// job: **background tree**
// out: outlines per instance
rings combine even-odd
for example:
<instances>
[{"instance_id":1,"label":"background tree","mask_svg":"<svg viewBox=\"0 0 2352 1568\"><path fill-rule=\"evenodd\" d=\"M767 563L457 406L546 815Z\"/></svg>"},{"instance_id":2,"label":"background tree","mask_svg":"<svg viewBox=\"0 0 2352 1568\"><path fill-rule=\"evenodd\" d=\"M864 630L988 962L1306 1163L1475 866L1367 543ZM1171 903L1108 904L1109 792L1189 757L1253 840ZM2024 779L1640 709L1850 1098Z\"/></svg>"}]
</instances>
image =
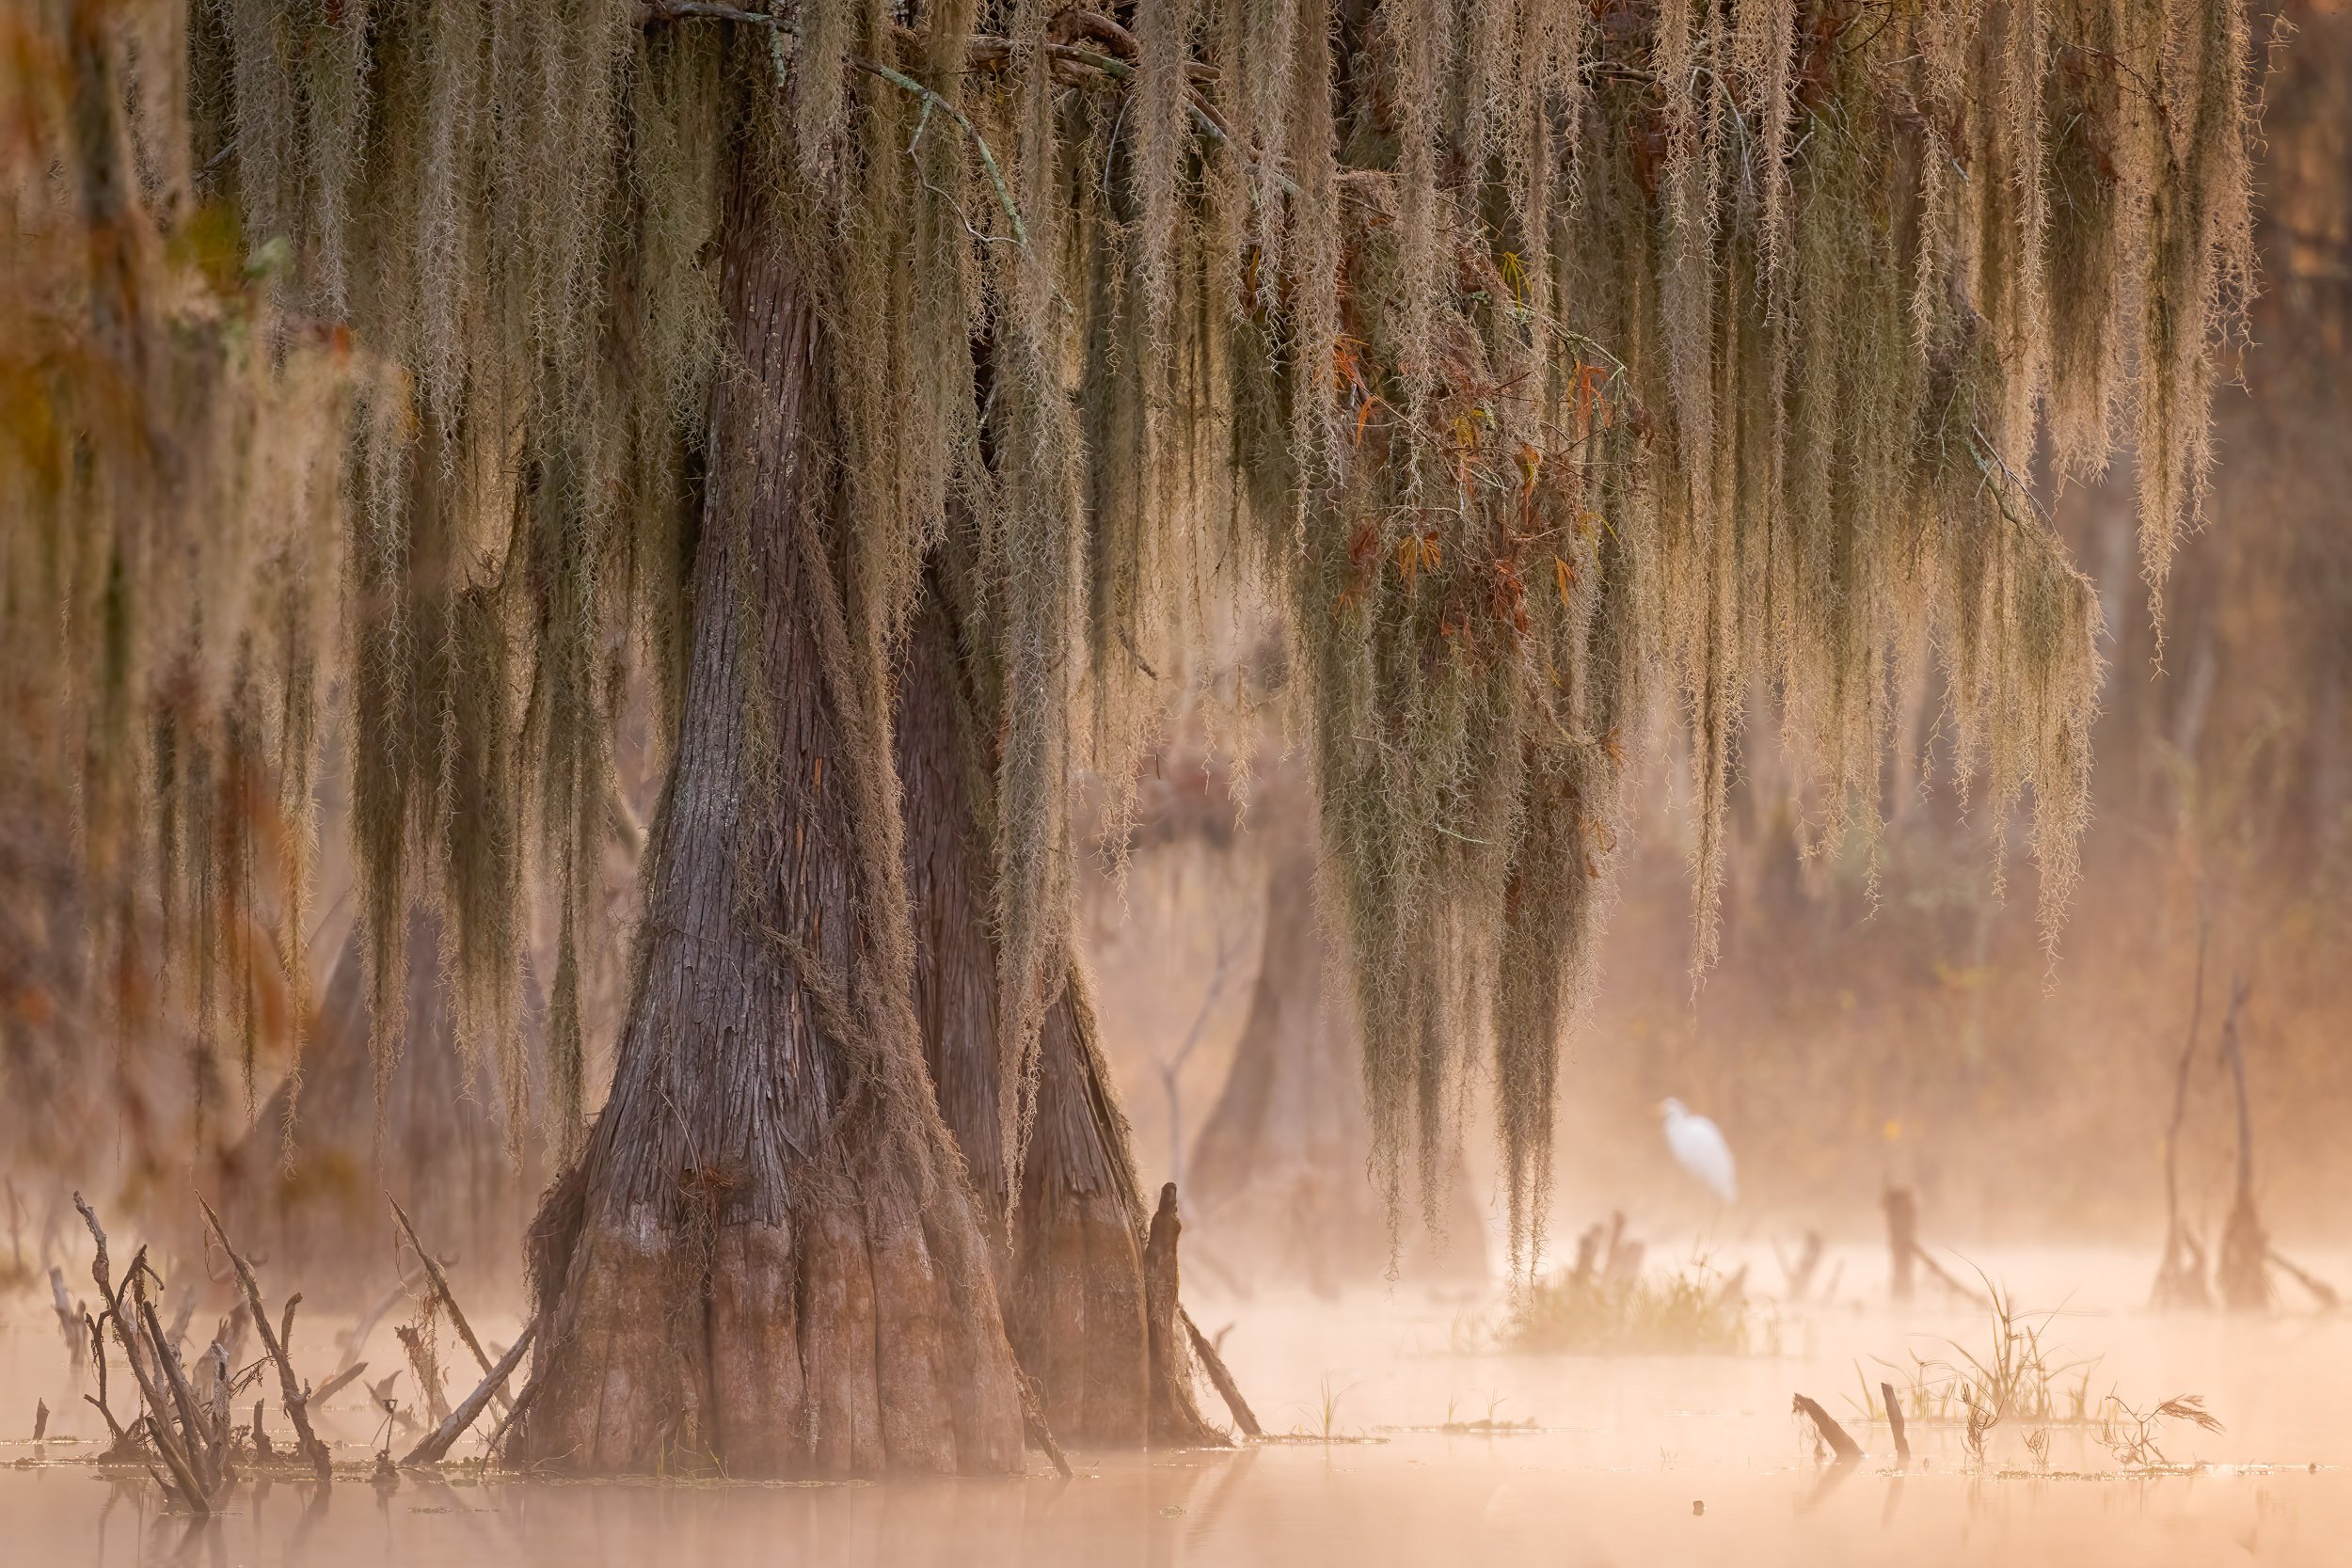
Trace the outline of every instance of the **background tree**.
<instances>
[{"instance_id":1,"label":"background tree","mask_svg":"<svg viewBox=\"0 0 2352 1568\"><path fill-rule=\"evenodd\" d=\"M72 190L91 260L61 278L106 366L134 365L158 337L111 260L209 191L232 209L244 256L286 280L246 351L248 403L282 396L304 324L358 344L341 537L357 854L374 1018L397 1014L407 905L438 904L460 1039L510 1050L526 883L543 879L556 913L548 1073L559 1148L581 1134L580 943L615 712L632 646L660 673L671 765L643 872L645 914L612 1092L533 1237L545 1335L524 1448L551 1463L635 1469L706 1451L737 1471L1002 1467L1018 1461L1017 1401L979 1212L933 1096L917 1015L891 705L928 555L967 527L999 704L991 832L1005 1207L1015 1210L1044 1092L1047 1021L1067 990L1073 770L1127 752L1147 726L1154 657L1185 639L1202 574L1253 562L1288 594L1332 908L1359 997L1375 1160L1393 1206L1410 1160L1435 1187L1460 1075L1490 1042L1517 1237L1540 1219L1558 1041L1587 989L1627 752L1670 691L1692 738L1701 959L1708 956L1738 719L1753 690L1780 694L1793 753L1867 817L1893 680L1933 658L1955 736L1997 811L2031 792L2047 922L2064 907L2084 800L2098 607L2020 478L2042 432L2069 472L2096 467L2127 415L2140 458L2143 562L2159 574L2201 490L2216 348L2249 284L2245 17L2235 3L1452 5L1146 1L1109 16L1033 0L910 11L829 0L781 12L604 0L147 8L118 33L87 0L52 0L41 16L74 53L62 182L21 182L44 217ZM166 928L242 932L254 901L247 817L301 845L321 668L313 509L124 508L70 460L105 378L40 363L33 489L9 556L71 562L11 598L10 633L101 694L84 762L103 854L157 877ZM192 955L199 1011L249 1018L253 942ZM211 597L156 537L276 572L263 603ZM180 821L224 788L275 810ZM232 919L188 921L183 879ZM134 180L125 148L167 150Z\"/></svg>"}]
</instances>

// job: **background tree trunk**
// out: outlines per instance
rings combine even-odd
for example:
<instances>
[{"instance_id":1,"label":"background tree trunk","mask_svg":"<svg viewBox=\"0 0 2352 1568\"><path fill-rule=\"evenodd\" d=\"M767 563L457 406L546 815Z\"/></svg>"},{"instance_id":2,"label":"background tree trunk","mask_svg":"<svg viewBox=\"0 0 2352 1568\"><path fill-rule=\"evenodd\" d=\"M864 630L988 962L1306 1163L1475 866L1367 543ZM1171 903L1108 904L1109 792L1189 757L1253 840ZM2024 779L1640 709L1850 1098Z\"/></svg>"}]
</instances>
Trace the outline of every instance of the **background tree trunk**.
<instances>
[{"instance_id":1,"label":"background tree trunk","mask_svg":"<svg viewBox=\"0 0 2352 1568\"><path fill-rule=\"evenodd\" d=\"M439 978L440 919L422 909L407 918L405 1030L379 1105L359 930L349 934L331 975L298 1083L281 1082L246 1134L222 1156L223 1212L242 1248L261 1253L302 1285L308 1302L325 1307L389 1280L392 1249L388 1194L407 1208L427 1245L478 1279L506 1281L528 1227L532 1201L549 1178L548 1152L533 1116L510 1134L497 1061L486 1051L471 1073L460 1055L449 999ZM537 1065L541 1006L528 997L516 1020L527 1035L520 1059ZM521 1098L534 1113L544 1107L544 1084L533 1076Z\"/></svg>"},{"instance_id":2,"label":"background tree trunk","mask_svg":"<svg viewBox=\"0 0 2352 1568\"><path fill-rule=\"evenodd\" d=\"M735 371L715 390L709 485L692 577L691 646L677 751L646 858L638 967L611 1095L577 1167L549 1196L532 1239L532 1274L548 1332L518 1452L575 1472L723 1466L732 1475L1012 1470L1023 1460L1020 1398L977 1221L924 1069L911 998L896 798L876 651L851 641L862 622L844 587L844 527L822 470L824 342L813 307L747 166L731 201L722 260Z\"/></svg>"},{"instance_id":3,"label":"background tree trunk","mask_svg":"<svg viewBox=\"0 0 2352 1568\"><path fill-rule=\"evenodd\" d=\"M1479 1283L1487 1277L1484 1225L1457 1151L1446 1187L1442 1223L1435 1231L1408 1216L1392 1242L1387 1213L1366 1168L1371 1146L1361 1084L1360 1053L1346 1000L1325 995L1330 963L1313 895L1314 836L1309 827L1287 820L1270 790L1264 832L1277 847L1268 881L1261 961L1251 1003L1228 1079L1190 1150L1183 1201L1196 1259L1232 1278L1286 1280L1326 1293L1383 1275L1392 1257L1401 1275L1428 1281Z\"/></svg>"},{"instance_id":4,"label":"background tree trunk","mask_svg":"<svg viewBox=\"0 0 2352 1568\"><path fill-rule=\"evenodd\" d=\"M1009 1235L1005 1225L1006 1162L997 1117L1000 1050L987 832L993 791L981 700L969 678L953 610L934 574L908 647L896 712L897 748L907 818L907 876L916 934L915 1003L943 1115L962 1148L979 1201L990 1217L1009 1332L1023 1370L1038 1383L1048 1421L1059 1440L1107 1446L1216 1440L1197 1411L1188 1355L1170 1362L1156 1391L1145 1307L1142 1205L1128 1125L1116 1101L1083 974L1075 965L1043 1022L1037 1109ZM1173 1413L1155 1424L1154 1407Z\"/></svg>"}]
</instances>

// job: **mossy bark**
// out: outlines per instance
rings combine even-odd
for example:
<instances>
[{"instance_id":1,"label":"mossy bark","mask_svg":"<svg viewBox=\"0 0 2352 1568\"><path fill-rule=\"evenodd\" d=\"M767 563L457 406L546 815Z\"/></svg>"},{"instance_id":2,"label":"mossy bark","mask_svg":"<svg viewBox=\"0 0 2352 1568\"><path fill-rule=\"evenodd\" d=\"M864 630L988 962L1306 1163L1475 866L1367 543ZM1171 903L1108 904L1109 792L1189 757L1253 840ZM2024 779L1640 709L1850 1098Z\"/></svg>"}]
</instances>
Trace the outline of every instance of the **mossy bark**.
<instances>
[{"instance_id":1,"label":"mossy bark","mask_svg":"<svg viewBox=\"0 0 2352 1568\"><path fill-rule=\"evenodd\" d=\"M1146 1309L1143 1212L1127 1122L1117 1102L1083 974L1074 962L1041 1027L1036 1113L1020 1173L1020 1198L1006 1225L1007 1168L997 1113L1002 1058L987 834L992 785L984 698L972 680L952 607L935 576L909 643L896 711L898 756L908 817L907 874L916 933L916 1002L942 1113L962 1149L977 1196L992 1219L995 1263L1013 1347L1058 1440L1104 1447L1220 1441L1200 1417L1185 1355L1153 1360Z\"/></svg>"},{"instance_id":2,"label":"mossy bark","mask_svg":"<svg viewBox=\"0 0 2352 1568\"><path fill-rule=\"evenodd\" d=\"M709 483L693 569L690 663L676 753L646 855L637 969L611 1094L576 1168L548 1196L532 1249L546 1345L516 1456L578 1473L717 1469L738 1476L1011 1471L1022 1464L1022 1404L976 1212L924 1072L911 1000L884 689L859 661L844 553L848 530L823 472L825 336L797 268L746 178L731 202L722 260L735 367L714 393Z\"/></svg>"}]
</instances>

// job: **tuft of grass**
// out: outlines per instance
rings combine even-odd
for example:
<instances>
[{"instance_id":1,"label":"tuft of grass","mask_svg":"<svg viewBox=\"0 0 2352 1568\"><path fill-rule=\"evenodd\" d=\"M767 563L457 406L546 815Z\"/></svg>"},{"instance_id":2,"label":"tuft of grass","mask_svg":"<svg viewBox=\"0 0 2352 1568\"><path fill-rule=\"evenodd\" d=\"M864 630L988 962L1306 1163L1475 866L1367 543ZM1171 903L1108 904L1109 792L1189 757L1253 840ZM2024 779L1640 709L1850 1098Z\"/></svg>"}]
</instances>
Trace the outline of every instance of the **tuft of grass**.
<instances>
[{"instance_id":1,"label":"tuft of grass","mask_svg":"<svg viewBox=\"0 0 2352 1568\"><path fill-rule=\"evenodd\" d=\"M1352 1383L1343 1386L1335 1384L1330 1373L1326 1372L1319 1380L1315 1402L1303 1410L1312 1424L1294 1425L1288 1433L1271 1433L1255 1440L1270 1444L1345 1445L1384 1443L1386 1438L1342 1431L1338 1424L1339 1411L1346 1394L1358 1386Z\"/></svg>"},{"instance_id":2,"label":"tuft of grass","mask_svg":"<svg viewBox=\"0 0 2352 1568\"><path fill-rule=\"evenodd\" d=\"M1664 1277L1636 1276L1612 1278L1589 1272L1568 1272L1531 1285L1519 1294L1499 1337L1503 1349L1538 1354L1740 1354L1750 1348L1752 1309L1744 1298L1702 1261Z\"/></svg>"},{"instance_id":3,"label":"tuft of grass","mask_svg":"<svg viewBox=\"0 0 2352 1568\"><path fill-rule=\"evenodd\" d=\"M2064 1427L2090 1429L2095 1439L2126 1468L2155 1469L2170 1465L2157 1441L2167 1421L2185 1421L2213 1433L2224 1430L2198 1395L2181 1395L2142 1412L2112 1389L2095 1402L2090 1392L2098 1359L2060 1360L2046 1336L2056 1311L2021 1311L2013 1294L1985 1276L1990 1304L1989 1338L1980 1351L1948 1340L1955 1361L1912 1355L1909 1369L1880 1359L1878 1365L1906 1379L1899 1394L1909 1424L1960 1426L1969 1463L1981 1467L1993 1434L2004 1425L2020 1427L2036 1473L2047 1473L2050 1430ZM1885 1419L1873 1380L1855 1363L1862 1397L1853 1402L1857 1416L1872 1423Z\"/></svg>"}]
</instances>

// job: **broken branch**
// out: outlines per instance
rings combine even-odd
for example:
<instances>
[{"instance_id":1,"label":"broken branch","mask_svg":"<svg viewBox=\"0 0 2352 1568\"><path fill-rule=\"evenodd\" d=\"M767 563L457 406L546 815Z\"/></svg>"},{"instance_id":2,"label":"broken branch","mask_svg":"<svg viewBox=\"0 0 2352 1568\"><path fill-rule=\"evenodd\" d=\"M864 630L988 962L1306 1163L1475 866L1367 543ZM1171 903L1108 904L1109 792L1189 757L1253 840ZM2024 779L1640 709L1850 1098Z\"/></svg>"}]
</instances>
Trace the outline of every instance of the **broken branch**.
<instances>
[{"instance_id":1,"label":"broken branch","mask_svg":"<svg viewBox=\"0 0 2352 1568\"><path fill-rule=\"evenodd\" d=\"M205 1218L228 1257L252 1312L252 1319L271 1360L276 1364L280 1377L281 1402L297 1435L297 1453L309 1460L321 1482L331 1481L331 1464L327 1449L311 1429L307 1411L309 1393L294 1371L284 1342L271 1326L258 1284L249 1265L228 1240L223 1226L209 1203L199 1199ZM285 1322L289 1332L297 1295L289 1302Z\"/></svg>"},{"instance_id":2,"label":"broken branch","mask_svg":"<svg viewBox=\"0 0 2352 1568\"><path fill-rule=\"evenodd\" d=\"M491 1372L493 1365L458 1305L441 1265L425 1248L409 1218L397 1201L388 1198L404 1233L418 1255L436 1293L461 1338L485 1376ZM501 1392L496 1396L503 1409L512 1402Z\"/></svg>"},{"instance_id":3,"label":"broken branch","mask_svg":"<svg viewBox=\"0 0 2352 1568\"><path fill-rule=\"evenodd\" d=\"M403 1466L437 1463L464 1432L471 1426L521 1360L522 1355L535 1336L536 1323L527 1325L523 1332L476 1388L465 1398L432 1433L420 1442L399 1462Z\"/></svg>"},{"instance_id":4,"label":"broken branch","mask_svg":"<svg viewBox=\"0 0 2352 1568\"><path fill-rule=\"evenodd\" d=\"M1862 1456L1861 1449L1820 1403L1799 1392L1793 1397L1791 1413L1804 1415L1812 1421L1820 1436L1831 1449L1836 1464L1842 1465L1858 1461Z\"/></svg>"}]
</instances>

